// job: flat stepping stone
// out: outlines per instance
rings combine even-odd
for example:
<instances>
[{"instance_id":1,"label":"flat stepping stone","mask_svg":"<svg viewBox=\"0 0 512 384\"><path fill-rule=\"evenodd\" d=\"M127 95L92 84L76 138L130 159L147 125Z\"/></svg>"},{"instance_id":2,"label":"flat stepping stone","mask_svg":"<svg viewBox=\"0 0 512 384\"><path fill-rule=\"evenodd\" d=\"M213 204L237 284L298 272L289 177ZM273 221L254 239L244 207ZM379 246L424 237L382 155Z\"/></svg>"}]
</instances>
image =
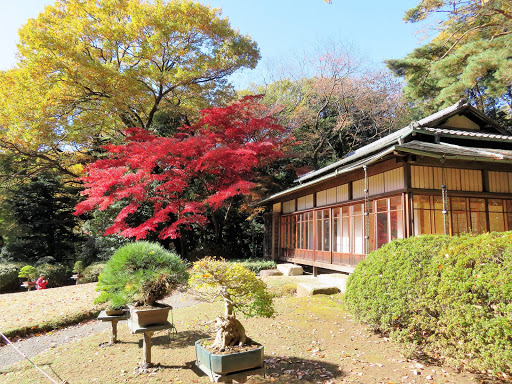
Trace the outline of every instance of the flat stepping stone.
<instances>
[{"instance_id":1,"label":"flat stepping stone","mask_svg":"<svg viewBox=\"0 0 512 384\"><path fill-rule=\"evenodd\" d=\"M279 271L285 276L294 276L303 275L303 270L302 266L298 265L290 264L278 264L277 267L278 271Z\"/></svg>"},{"instance_id":2,"label":"flat stepping stone","mask_svg":"<svg viewBox=\"0 0 512 384\"><path fill-rule=\"evenodd\" d=\"M259 277L276 276L282 276L283 274L283 273L276 269L272 269L268 270L261 270L259 274L261 276Z\"/></svg>"},{"instance_id":3,"label":"flat stepping stone","mask_svg":"<svg viewBox=\"0 0 512 384\"><path fill-rule=\"evenodd\" d=\"M318 282L302 282L297 284L297 297L305 297L320 294L330 295L339 293L341 291L338 287Z\"/></svg>"},{"instance_id":4,"label":"flat stepping stone","mask_svg":"<svg viewBox=\"0 0 512 384\"><path fill-rule=\"evenodd\" d=\"M318 275L317 278L318 282L339 288L339 289L343 294L346 290L346 285L348 278L349 274L336 273L334 274L326 274Z\"/></svg>"}]
</instances>

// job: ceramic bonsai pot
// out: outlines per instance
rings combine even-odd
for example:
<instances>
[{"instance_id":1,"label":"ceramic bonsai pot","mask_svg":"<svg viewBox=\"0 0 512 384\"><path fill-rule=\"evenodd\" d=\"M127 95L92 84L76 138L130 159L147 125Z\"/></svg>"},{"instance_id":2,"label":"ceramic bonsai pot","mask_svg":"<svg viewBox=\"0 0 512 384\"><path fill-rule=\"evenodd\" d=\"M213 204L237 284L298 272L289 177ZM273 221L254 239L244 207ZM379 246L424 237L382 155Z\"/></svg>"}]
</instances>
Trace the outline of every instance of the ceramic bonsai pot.
<instances>
[{"instance_id":1,"label":"ceramic bonsai pot","mask_svg":"<svg viewBox=\"0 0 512 384\"><path fill-rule=\"evenodd\" d=\"M157 306L145 308L140 308L129 305L130 311L130 318L133 323L139 327L142 328L152 325L158 325L167 323L168 313L173 307L161 304Z\"/></svg>"},{"instance_id":2,"label":"ceramic bonsai pot","mask_svg":"<svg viewBox=\"0 0 512 384\"><path fill-rule=\"evenodd\" d=\"M264 348L261 344L256 348L248 351L244 351L227 354L218 354L212 353L202 345L207 339L202 339L195 342L196 358L196 364L204 372L211 377L218 376L222 376L233 373L263 367L264 359Z\"/></svg>"}]
</instances>

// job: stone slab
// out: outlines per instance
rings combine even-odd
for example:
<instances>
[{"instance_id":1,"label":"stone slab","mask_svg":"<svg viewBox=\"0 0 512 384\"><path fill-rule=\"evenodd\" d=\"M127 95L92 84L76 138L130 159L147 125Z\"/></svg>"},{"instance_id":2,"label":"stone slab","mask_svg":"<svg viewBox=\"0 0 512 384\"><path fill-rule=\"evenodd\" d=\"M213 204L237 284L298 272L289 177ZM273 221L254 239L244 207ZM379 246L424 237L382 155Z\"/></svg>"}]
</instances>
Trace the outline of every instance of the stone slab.
<instances>
[{"instance_id":1,"label":"stone slab","mask_svg":"<svg viewBox=\"0 0 512 384\"><path fill-rule=\"evenodd\" d=\"M283 275L283 273L276 269L273 269L269 270L261 270L259 274L261 276L259 277L275 276L279 276Z\"/></svg>"},{"instance_id":2,"label":"stone slab","mask_svg":"<svg viewBox=\"0 0 512 384\"><path fill-rule=\"evenodd\" d=\"M339 273L336 273L332 274L326 274L318 275L317 280L321 283L337 287L343 294L346 290L346 285L348 278L348 274Z\"/></svg>"},{"instance_id":3,"label":"stone slab","mask_svg":"<svg viewBox=\"0 0 512 384\"><path fill-rule=\"evenodd\" d=\"M285 276L294 276L303 275L303 270L302 266L298 265L290 264L278 264L277 267L278 271L279 271Z\"/></svg>"},{"instance_id":4,"label":"stone slab","mask_svg":"<svg viewBox=\"0 0 512 384\"><path fill-rule=\"evenodd\" d=\"M330 295L339 293L341 291L338 287L325 284L317 282L302 282L297 284L297 297L305 297L320 294Z\"/></svg>"}]
</instances>

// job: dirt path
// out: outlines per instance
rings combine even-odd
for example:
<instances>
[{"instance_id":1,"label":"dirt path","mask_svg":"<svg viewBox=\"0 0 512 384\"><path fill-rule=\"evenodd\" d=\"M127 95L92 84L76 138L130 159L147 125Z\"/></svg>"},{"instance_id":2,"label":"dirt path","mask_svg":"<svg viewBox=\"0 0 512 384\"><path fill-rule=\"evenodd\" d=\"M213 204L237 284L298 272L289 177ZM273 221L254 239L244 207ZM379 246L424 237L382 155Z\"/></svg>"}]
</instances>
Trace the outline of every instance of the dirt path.
<instances>
[{"instance_id":1,"label":"dirt path","mask_svg":"<svg viewBox=\"0 0 512 384\"><path fill-rule=\"evenodd\" d=\"M93 320L87 322L65 328L37 336L19 340L13 343L18 350L25 354L29 358L62 344L75 342L85 337L105 331L106 333L110 328L111 324ZM195 305L202 301L193 293L185 292L178 292L163 301L177 309ZM24 359L21 355L14 350L10 345L0 347L0 369ZM124 322L119 323L122 326Z\"/></svg>"}]
</instances>

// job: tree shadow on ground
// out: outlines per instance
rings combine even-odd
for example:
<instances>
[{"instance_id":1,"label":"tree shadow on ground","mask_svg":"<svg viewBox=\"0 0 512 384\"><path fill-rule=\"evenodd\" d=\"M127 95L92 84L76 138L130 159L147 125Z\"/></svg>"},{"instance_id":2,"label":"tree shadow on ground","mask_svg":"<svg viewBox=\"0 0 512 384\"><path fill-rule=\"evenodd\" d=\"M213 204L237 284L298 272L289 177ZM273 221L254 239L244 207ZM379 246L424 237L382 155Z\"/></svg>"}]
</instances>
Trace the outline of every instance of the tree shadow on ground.
<instances>
[{"instance_id":1,"label":"tree shadow on ground","mask_svg":"<svg viewBox=\"0 0 512 384\"><path fill-rule=\"evenodd\" d=\"M210 337L210 335L206 333L199 331L195 331L185 331L176 333L172 333L164 332L156 336L152 337L151 342L153 346L160 345L172 348L185 348L194 345L197 340ZM142 337L138 344L142 349Z\"/></svg>"},{"instance_id":2,"label":"tree shadow on ground","mask_svg":"<svg viewBox=\"0 0 512 384\"><path fill-rule=\"evenodd\" d=\"M265 356L265 376L254 376L247 381L248 384L264 383L287 384L327 383L333 379L345 376L345 374L340 370L339 366L334 364L317 360L313 360L290 356Z\"/></svg>"},{"instance_id":3,"label":"tree shadow on ground","mask_svg":"<svg viewBox=\"0 0 512 384\"><path fill-rule=\"evenodd\" d=\"M265 356L265 374L260 374L252 376L248 376L246 380L238 381L233 382L238 383L257 384L262 383L285 384L299 384L328 383L334 379L345 376L345 374L341 371L337 365L316 360L312 360L295 357L281 356ZM185 364L186 368L191 369L199 376L205 376L205 374L195 366L195 362L190 362Z\"/></svg>"}]
</instances>

